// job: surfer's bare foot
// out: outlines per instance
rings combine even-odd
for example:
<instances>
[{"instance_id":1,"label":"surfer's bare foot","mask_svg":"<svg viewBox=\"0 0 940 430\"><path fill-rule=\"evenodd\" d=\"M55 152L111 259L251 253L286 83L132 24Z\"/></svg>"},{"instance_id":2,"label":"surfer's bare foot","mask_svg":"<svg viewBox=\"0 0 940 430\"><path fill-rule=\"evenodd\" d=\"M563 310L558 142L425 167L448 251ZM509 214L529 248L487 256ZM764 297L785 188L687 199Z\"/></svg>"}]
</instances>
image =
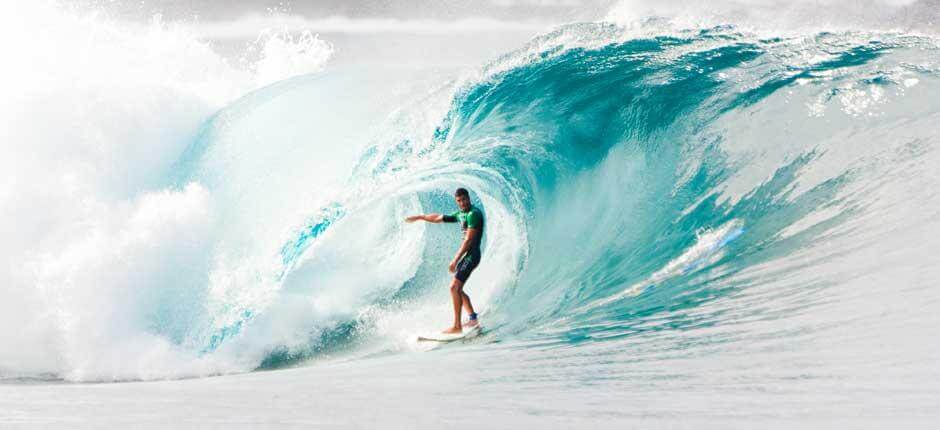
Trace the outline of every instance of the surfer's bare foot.
<instances>
[{"instance_id":1,"label":"surfer's bare foot","mask_svg":"<svg viewBox=\"0 0 940 430\"><path fill-rule=\"evenodd\" d=\"M447 334L455 334L462 333L462 328L460 327L452 327L443 331L442 333Z\"/></svg>"},{"instance_id":2,"label":"surfer's bare foot","mask_svg":"<svg viewBox=\"0 0 940 430\"><path fill-rule=\"evenodd\" d=\"M466 322L463 323L464 326L469 327L474 327L478 326L479 322L477 319L473 319L475 320L470 320Z\"/></svg>"}]
</instances>

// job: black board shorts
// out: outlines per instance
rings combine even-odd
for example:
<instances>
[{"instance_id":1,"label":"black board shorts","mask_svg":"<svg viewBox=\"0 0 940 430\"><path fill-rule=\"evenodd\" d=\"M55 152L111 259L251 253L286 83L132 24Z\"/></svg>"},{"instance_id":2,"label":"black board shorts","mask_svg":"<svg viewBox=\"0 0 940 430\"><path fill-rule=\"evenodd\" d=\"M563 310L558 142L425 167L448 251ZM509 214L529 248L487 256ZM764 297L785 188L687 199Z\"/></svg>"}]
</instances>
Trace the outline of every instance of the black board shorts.
<instances>
[{"instance_id":1,"label":"black board shorts","mask_svg":"<svg viewBox=\"0 0 940 430\"><path fill-rule=\"evenodd\" d=\"M480 260L480 253L471 251L466 254L458 263L454 277L463 283L466 282L472 272L477 266Z\"/></svg>"}]
</instances>

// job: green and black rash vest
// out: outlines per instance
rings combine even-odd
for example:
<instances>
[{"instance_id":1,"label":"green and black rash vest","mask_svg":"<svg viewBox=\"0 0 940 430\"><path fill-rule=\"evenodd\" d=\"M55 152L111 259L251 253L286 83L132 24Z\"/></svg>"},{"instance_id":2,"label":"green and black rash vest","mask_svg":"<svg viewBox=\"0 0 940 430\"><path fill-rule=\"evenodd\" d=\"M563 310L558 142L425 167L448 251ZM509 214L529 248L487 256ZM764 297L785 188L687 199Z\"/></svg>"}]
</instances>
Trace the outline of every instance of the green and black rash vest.
<instances>
[{"instance_id":1,"label":"green and black rash vest","mask_svg":"<svg viewBox=\"0 0 940 430\"><path fill-rule=\"evenodd\" d=\"M462 229L465 233L468 228L476 229L478 232L471 244L464 258L470 258L479 261L481 253L480 248L484 226L484 218L482 213L479 209L472 207L467 211L458 211L448 215L444 215L442 220L447 223L460 222Z\"/></svg>"}]
</instances>

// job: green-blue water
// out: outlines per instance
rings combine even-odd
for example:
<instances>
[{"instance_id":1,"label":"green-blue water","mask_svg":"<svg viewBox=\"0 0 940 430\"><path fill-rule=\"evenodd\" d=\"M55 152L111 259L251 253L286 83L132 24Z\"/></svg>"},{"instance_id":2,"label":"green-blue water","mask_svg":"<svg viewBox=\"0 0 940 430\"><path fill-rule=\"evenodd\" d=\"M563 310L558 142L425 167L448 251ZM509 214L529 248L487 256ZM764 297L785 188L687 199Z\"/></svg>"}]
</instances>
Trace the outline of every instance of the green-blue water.
<instances>
[{"instance_id":1,"label":"green-blue water","mask_svg":"<svg viewBox=\"0 0 940 430\"><path fill-rule=\"evenodd\" d=\"M424 368L449 375L458 385L439 389L450 394L472 389L481 395L463 400L500 416L499 404L528 389L527 415L586 420L600 411L614 418L681 414L668 401L682 398L685 412L696 418L774 417L767 405L824 419L831 406L838 417L935 417L937 386L940 258L940 139L940 55L935 38L894 33L825 33L761 38L730 26L638 36L612 24L584 23L560 27L466 76L407 93L387 118L345 116L346 125L373 131L353 160L344 157L342 128L307 110L368 112L363 70L339 70L298 77L256 90L209 116L154 184L165 192L140 204L181 226L151 229L147 210L138 211L115 246L118 264L142 270L158 287L112 291L115 306L98 306L100 295L64 297L107 312L51 311L66 328L110 327L87 342L71 342L52 368L0 369L7 375L81 381L163 379L236 373L255 381L267 378L260 371L304 367L334 388L333 371L372 393L389 383L416 397ZM454 225L404 224L407 214L453 211L452 191L465 186L487 218L482 263L466 285L486 328L481 338L432 350L413 340L417 333L441 329L450 321L447 264L461 237ZM45 278L70 284L116 278L121 286L143 282L124 272L49 271ZM157 372L104 359L139 350L168 352ZM642 412L614 406L647 402Z\"/></svg>"},{"instance_id":2,"label":"green-blue water","mask_svg":"<svg viewBox=\"0 0 940 430\"><path fill-rule=\"evenodd\" d=\"M933 40L892 34L819 34L798 38L755 38L726 27L655 37L621 39L616 26L578 23L532 41L540 50L522 49L489 65L479 77L456 82L400 109L363 152L349 178L324 198L329 202L286 235L281 280L291 294L334 294L344 286L318 287L360 260L376 285L357 288L356 308L342 317L328 315L305 341L272 346L263 368L301 361L331 350L400 350L398 335L428 327L430 316L448 309L440 296L449 276L441 269L458 238L445 227L416 228L380 221L371 236L360 239L358 223L401 218L409 212L450 212L450 190L466 185L495 227L487 231L483 267L466 289L480 295L491 338L570 347L595 342L633 343L651 336L716 329L744 321L779 321L782 329L793 318L815 315L809 326L834 324L824 305L841 302L839 291L870 292L876 302L888 285L856 280L884 276L895 268L868 253L911 254L904 265L929 272L933 255L906 250L899 232L935 231L933 193L903 188L910 176L929 181L929 161L935 158L937 105L927 94L935 90L937 53ZM242 186L203 158L183 181L203 180L222 192ZM265 90L276 94L323 84L317 78ZM921 220L891 227L881 218L884 210ZM238 327L267 311L252 309L235 319ZM445 107L435 116L421 111L430 99ZM254 96L229 109L250 110L260 97ZM421 312L424 319L405 321L396 314ZM562 45L575 34L580 42Z\"/></svg>"}]
</instances>

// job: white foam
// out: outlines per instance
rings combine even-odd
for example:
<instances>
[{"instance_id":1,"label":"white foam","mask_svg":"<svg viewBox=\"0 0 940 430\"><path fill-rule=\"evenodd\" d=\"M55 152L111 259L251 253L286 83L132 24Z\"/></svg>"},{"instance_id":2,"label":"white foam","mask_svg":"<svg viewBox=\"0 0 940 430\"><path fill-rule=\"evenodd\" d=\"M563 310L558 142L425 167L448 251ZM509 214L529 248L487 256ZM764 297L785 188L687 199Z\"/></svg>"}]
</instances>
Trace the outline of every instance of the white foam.
<instances>
[{"instance_id":1,"label":"white foam","mask_svg":"<svg viewBox=\"0 0 940 430\"><path fill-rule=\"evenodd\" d=\"M268 36L260 62L233 66L184 29L165 24L158 18L144 26L114 21L103 15L75 13L54 2L5 3L0 6L0 40L3 44L4 66L0 71L0 168L5 172L0 182L0 253L6 263L0 267L0 343L11 347L0 348L0 376L52 373L74 380L172 377L246 369L220 357L202 358L181 339L199 338L204 312L207 278L217 265L211 251L215 238L216 210L210 190L196 182L177 190L167 188L166 177L182 151L191 143L201 123L221 106L259 86L292 76L319 70L332 52L322 41L308 38L293 40Z\"/></svg>"}]
</instances>

